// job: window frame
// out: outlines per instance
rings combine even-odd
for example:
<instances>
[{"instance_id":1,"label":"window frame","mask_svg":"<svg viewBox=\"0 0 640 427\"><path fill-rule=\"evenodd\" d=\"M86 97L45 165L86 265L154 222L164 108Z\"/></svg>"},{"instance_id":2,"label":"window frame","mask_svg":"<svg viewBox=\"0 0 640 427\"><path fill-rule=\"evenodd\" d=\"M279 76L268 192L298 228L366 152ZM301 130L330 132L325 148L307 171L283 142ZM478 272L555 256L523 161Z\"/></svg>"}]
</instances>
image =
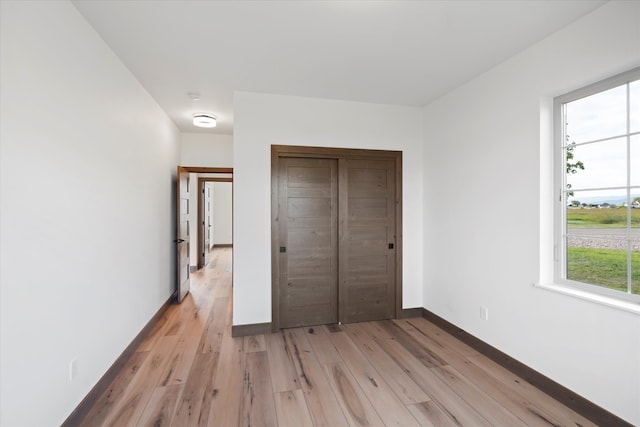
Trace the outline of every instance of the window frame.
<instances>
[{"instance_id":1,"label":"window frame","mask_svg":"<svg viewBox=\"0 0 640 427\"><path fill-rule=\"evenodd\" d=\"M553 273L554 283L563 287L635 304L640 304L640 295L608 288L603 286L572 280L566 277L567 272L566 219L566 211L567 201L565 197L566 190L566 159L564 149L564 126L565 112L564 105L570 102L578 100L640 79L640 66L628 71L580 88L554 98L553 103L553 147L554 189L553 193L554 201ZM640 132L631 132L627 122L627 129L623 136L627 138L627 144L630 144L630 137L640 134ZM626 190L628 196L637 189L627 179ZM630 168L630 161L629 154L627 151L627 167ZM629 107L627 104L627 120L630 120L629 113ZM627 209L631 209L630 204Z\"/></svg>"}]
</instances>

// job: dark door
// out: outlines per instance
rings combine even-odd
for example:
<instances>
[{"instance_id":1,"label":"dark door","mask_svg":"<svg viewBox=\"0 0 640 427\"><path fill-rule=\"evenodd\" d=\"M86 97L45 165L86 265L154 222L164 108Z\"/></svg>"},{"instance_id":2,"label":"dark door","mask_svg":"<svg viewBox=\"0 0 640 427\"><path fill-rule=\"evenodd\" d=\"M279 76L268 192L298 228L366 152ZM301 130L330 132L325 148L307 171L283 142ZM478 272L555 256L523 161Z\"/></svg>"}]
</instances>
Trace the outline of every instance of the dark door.
<instances>
[{"instance_id":1,"label":"dark door","mask_svg":"<svg viewBox=\"0 0 640 427\"><path fill-rule=\"evenodd\" d=\"M178 166L177 177L177 236L176 240L177 246L177 299L180 303L189 291L189 208L189 172Z\"/></svg>"},{"instance_id":2,"label":"dark door","mask_svg":"<svg viewBox=\"0 0 640 427\"><path fill-rule=\"evenodd\" d=\"M395 311L395 241L395 211L396 207L395 186L395 163L390 160L364 160L340 159L339 212L339 320L345 323L393 318Z\"/></svg>"},{"instance_id":3,"label":"dark door","mask_svg":"<svg viewBox=\"0 0 640 427\"><path fill-rule=\"evenodd\" d=\"M280 327L284 328L305 325L336 323L338 319L338 307L337 282L338 278L337 241L337 221L338 217L337 204L337 159L282 158L279 167L279 245L279 315Z\"/></svg>"},{"instance_id":4,"label":"dark door","mask_svg":"<svg viewBox=\"0 0 640 427\"><path fill-rule=\"evenodd\" d=\"M282 157L279 162L278 179L279 265L278 288L279 302L278 311L280 328L341 322L354 322L394 318L396 298L396 175L395 160L294 158Z\"/></svg>"}]
</instances>

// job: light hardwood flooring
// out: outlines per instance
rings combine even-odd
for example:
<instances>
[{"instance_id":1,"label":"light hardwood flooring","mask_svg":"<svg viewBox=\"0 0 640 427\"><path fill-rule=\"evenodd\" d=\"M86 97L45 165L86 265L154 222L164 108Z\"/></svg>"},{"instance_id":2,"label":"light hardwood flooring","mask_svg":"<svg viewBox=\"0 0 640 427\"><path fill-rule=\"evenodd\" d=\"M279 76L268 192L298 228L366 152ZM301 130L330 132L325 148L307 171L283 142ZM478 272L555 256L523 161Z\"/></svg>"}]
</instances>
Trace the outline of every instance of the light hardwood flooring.
<instances>
[{"instance_id":1,"label":"light hardwood flooring","mask_svg":"<svg viewBox=\"0 0 640 427\"><path fill-rule=\"evenodd\" d=\"M278 333L237 338L231 338L231 248L215 249L207 266L192 276L191 292L182 304L171 306L82 422L81 426L328 426L590 426L595 425L422 318L288 329Z\"/></svg>"}]
</instances>

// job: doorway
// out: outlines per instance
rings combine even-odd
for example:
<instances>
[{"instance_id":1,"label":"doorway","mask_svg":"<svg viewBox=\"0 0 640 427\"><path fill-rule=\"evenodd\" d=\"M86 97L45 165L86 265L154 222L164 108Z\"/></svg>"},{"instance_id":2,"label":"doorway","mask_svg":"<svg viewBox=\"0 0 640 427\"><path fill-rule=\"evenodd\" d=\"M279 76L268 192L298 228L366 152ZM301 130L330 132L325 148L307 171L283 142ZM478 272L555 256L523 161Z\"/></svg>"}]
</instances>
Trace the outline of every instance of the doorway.
<instances>
[{"instance_id":1,"label":"doorway","mask_svg":"<svg viewBox=\"0 0 640 427\"><path fill-rule=\"evenodd\" d=\"M200 178L233 182L233 168L220 168L185 166L178 166L177 195L177 237L175 241L178 245L177 256L177 274L176 299L178 303L182 301L189 291L190 287L190 273L197 270L199 249L205 245L205 237L201 230L203 220L202 216L203 198L198 185Z\"/></svg>"},{"instance_id":2,"label":"doorway","mask_svg":"<svg viewBox=\"0 0 640 427\"><path fill-rule=\"evenodd\" d=\"M395 318L400 313L402 305L401 259L402 155L398 151L353 150L308 147L272 146L272 329L341 322L354 322Z\"/></svg>"},{"instance_id":3,"label":"doorway","mask_svg":"<svg viewBox=\"0 0 640 427\"><path fill-rule=\"evenodd\" d=\"M210 251L215 247L232 247L232 190L233 182L232 177L219 176L227 174L198 174L197 181L198 195L197 244L198 252L197 269L203 268L208 262L207 258Z\"/></svg>"}]
</instances>

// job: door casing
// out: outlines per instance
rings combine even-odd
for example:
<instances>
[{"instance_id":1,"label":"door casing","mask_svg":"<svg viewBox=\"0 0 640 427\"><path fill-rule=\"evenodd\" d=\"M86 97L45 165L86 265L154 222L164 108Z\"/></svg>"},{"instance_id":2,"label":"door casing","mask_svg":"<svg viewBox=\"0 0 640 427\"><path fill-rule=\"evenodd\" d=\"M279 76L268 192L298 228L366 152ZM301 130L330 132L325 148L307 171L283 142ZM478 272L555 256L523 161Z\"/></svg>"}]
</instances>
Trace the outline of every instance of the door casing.
<instances>
[{"instance_id":1,"label":"door casing","mask_svg":"<svg viewBox=\"0 0 640 427\"><path fill-rule=\"evenodd\" d=\"M204 267L205 261L205 239L202 226L205 221L204 215L205 211L204 202L205 198L204 193L205 182L229 182L233 183L233 178L198 177L198 194L199 198L198 209L198 229L197 238L198 256L197 269Z\"/></svg>"},{"instance_id":2,"label":"door casing","mask_svg":"<svg viewBox=\"0 0 640 427\"><path fill-rule=\"evenodd\" d=\"M176 269L177 273L176 282L176 289L174 293L174 297L177 303L181 303L188 292L188 278L184 289L181 289L181 285L180 268L181 264L180 249L179 247L181 238L180 234L181 209L180 207L181 203L178 188L180 185L180 174L197 173L210 173L231 174L233 177L233 168L219 168L211 167L189 166L183 166L179 165L177 168L177 172L176 193L178 194L176 202L176 207L177 211L176 216L176 238L174 241L178 246L176 259L177 265ZM196 233L196 237L200 235L200 233ZM187 258L188 256L188 248L187 250ZM198 220L200 223L201 219Z\"/></svg>"},{"instance_id":3,"label":"door casing","mask_svg":"<svg viewBox=\"0 0 640 427\"><path fill-rule=\"evenodd\" d=\"M395 256L395 318L401 317L402 308L402 210L402 151L350 149L335 148L271 145L271 234L272 238L271 245L272 271L272 318L271 327L274 332L280 330L279 309L280 298L279 291L279 279L280 275L279 260L279 199L278 181L279 173L279 162L281 158L290 157L296 157L338 159L391 160L395 162L395 193L396 197L395 212L396 245Z\"/></svg>"}]
</instances>

